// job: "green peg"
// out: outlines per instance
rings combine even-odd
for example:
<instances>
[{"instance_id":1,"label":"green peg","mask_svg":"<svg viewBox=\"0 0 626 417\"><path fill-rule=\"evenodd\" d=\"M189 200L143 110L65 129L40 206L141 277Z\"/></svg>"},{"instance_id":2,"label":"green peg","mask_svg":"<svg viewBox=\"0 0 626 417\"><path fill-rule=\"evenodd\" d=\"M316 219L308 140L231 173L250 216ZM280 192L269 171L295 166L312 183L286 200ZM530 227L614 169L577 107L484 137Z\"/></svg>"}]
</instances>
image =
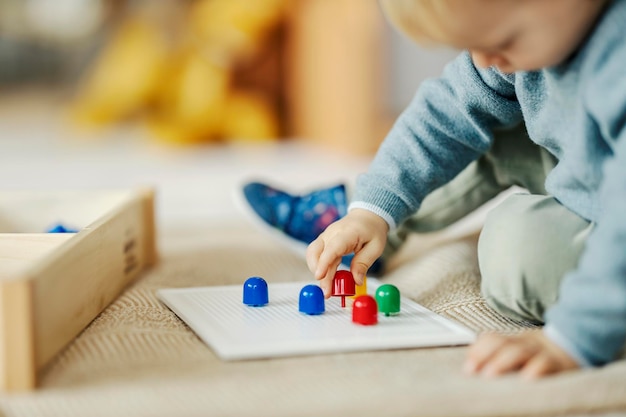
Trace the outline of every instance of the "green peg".
<instances>
[{"instance_id":1,"label":"green peg","mask_svg":"<svg viewBox=\"0 0 626 417\"><path fill-rule=\"evenodd\" d=\"M384 316L397 315L400 311L400 293L397 287L393 285L389 284L385 284L378 287L376 291L375 297L378 305L378 311L386 315Z\"/></svg>"}]
</instances>

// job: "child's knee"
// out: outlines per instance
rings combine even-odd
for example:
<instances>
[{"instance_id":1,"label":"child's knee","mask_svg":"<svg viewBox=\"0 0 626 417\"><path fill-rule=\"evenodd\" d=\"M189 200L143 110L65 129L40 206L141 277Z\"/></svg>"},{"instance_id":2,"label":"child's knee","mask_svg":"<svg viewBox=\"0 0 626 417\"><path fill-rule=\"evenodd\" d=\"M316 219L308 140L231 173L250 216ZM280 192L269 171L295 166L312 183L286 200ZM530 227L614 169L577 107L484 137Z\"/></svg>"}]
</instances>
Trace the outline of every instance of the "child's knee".
<instances>
[{"instance_id":1,"label":"child's knee","mask_svg":"<svg viewBox=\"0 0 626 417\"><path fill-rule=\"evenodd\" d=\"M540 204L543 197L526 195L513 195L491 211L488 216L481 234L478 247L479 263L482 277L481 290L488 304L499 312L511 318L541 322L545 309L556 301L561 276L551 276L555 271L553 264L558 251L564 248L553 247L555 242L542 236L542 224L547 220L541 218L539 211L532 208L535 203ZM521 199L532 199L537 199L529 206L525 200L520 205Z\"/></svg>"}]
</instances>

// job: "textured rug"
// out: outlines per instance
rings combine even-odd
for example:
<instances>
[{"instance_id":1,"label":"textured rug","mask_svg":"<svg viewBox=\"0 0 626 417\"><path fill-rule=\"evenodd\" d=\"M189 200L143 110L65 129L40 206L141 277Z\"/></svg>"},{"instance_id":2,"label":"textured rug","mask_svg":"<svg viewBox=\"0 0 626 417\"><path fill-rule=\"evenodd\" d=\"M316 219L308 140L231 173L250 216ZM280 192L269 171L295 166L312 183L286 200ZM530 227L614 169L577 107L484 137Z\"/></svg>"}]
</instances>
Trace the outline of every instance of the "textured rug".
<instances>
[{"instance_id":1,"label":"textured rug","mask_svg":"<svg viewBox=\"0 0 626 417\"><path fill-rule=\"evenodd\" d=\"M514 376L488 380L464 376L460 369L467 348L460 347L398 350L231 362L223 362L182 322L156 299L155 292L158 288L234 284L241 283L247 276L260 275L272 282L306 280L309 276L304 262L251 228L225 227L206 229L165 231L161 237L162 261L129 288L43 371L39 390L28 393L0 395L0 408L6 416L303 416L506 416L617 415L626 411L626 361L620 361L601 369L573 372L532 382L525 382ZM493 330L513 333L530 325L506 319L491 310L480 297L475 235L452 239L434 235L410 241L383 280L398 286L404 295L477 331Z\"/></svg>"}]
</instances>

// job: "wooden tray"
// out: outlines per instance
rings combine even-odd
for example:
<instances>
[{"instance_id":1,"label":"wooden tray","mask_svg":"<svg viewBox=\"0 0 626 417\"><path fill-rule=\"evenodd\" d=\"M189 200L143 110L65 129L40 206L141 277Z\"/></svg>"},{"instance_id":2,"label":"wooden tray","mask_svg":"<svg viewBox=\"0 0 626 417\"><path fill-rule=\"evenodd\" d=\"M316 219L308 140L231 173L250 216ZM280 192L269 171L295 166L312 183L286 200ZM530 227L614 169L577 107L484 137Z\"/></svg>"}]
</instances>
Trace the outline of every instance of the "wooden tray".
<instances>
[{"instance_id":1,"label":"wooden tray","mask_svg":"<svg viewBox=\"0 0 626 417\"><path fill-rule=\"evenodd\" d=\"M155 263L157 259L154 213L154 194L151 189L136 190L60 191L0 191L0 390L22 390L36 388L38 371L83 330L146 267ZM46 233L57 223L78 231L74 233Z\"/></svg>"}]
</instances>

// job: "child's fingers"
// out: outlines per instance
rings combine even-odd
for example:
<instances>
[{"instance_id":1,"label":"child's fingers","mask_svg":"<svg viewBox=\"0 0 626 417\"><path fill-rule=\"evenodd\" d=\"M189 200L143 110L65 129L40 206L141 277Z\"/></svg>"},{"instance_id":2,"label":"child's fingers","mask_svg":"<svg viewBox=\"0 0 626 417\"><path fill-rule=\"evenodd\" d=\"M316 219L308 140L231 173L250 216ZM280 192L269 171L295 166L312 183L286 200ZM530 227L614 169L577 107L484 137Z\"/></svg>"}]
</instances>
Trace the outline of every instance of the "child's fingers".
<instances>
[{"instance_id":1,"label":"child's fingers","mask_svg":"<svg viewBox=\"0 0 626 417\"><path fill-rule=\"evenodd\" d=\"M323 255L327 250L325 242L322 238L318 238L310 244L307 249L306 256L307 265L310 271L314 273L314 278L320 282L319 284L323 291L326 299L331 296L332 285L335 272L340 263L341 258L337 259L330 263L328 263L329 257Z\"/></svg>"},{"instance_id":2,"label":"child's fingers","mask_svg":"<svg viewBox=\"0 0 626 417\"><path fill-rule=\"evenodd\" d=\"M356 252L351 264L350 267L357 285L362 285L366 274L371 265L374 263L380 254L379 249L373 244L371 243L364 246L360 251Z\"/></svg>"},{"instance_id":3,"label":"child's fingers","mask_svg":"<svg viewBox=\"0 0 626 417\"><path fill-rule=\"evenodd\" d=\"M521 343L505 343L490 357L483 367L481 372L483 376L491 377L517 370L523 367L533 356L536 352L536 350L532 350L527 346Z\"/></svg>"},{"instance_id":4,"label":"child's fingers","mask_svg":"<svg viewBox=\"0 0 626 417\"><path fill-rule=\"evenodd\" d=\"M336 271L339 266L340 261L328 266L327 273L320 279L320 286L324 293L325 298L329 298L332 294L332 289L334 277Z\"/></svg>"},{"instance_id":5,"label":"child's fingers","mask_svg":"<svg viewBox=\"0 0 626 417\"><path fill-rule=\"evenodd\" d=\"M306 259L307 265L310 271L315 274L317 270L318 266L318 261L321 254L324 248L324 241L318 238L311 243L308 247L306 253Z\"/></svg>"},{"instance_id":6,"label":"child's fingers","mask_svg":"<svg viewBox=\"0 0 626 417\"><path fill-rule=\"evenodd\" d=\"M529 379L537 378L552 373L578 368L578 363L565 352L555 345L539 331L530 331L514 337L491 334L482 335L469 349L467 359L464 365L464 371L471 374L482 372L486 376L493 376L519 370L524 378Z\"/></svg>"},{"instance_id":7,"label":"child's fingers","mask_svg":"<svg viewBox=\"0 0 626 417\"><path fill-rule=\"evenodd\" d=\"M540 352L533 357L522 369L521 373L523 378L530 379L534 379L546 375L566 370L570 370L578 368L580 366L573 359L563 352L554 352L548 348Z\"/></svg>"},{"instance_id":8,"label":"child's fingers","mask_svg":"<svg viewBox=\"0 0 626 417\"><path fill-rule=\"evenodd\" d=\"M480 336L474 344L470 346L465 363L463 367L464 371L468 374L474 374L480 372L484 366L504 344L506 340L504 337L496 334L487 333Z\"/></svg>"},{"instance_id":9,"label":"child's fingers","mask_svg":"<svg viewBox=\"0 0 626 417\"><path fill-rule=\"evenodd\" d=\"M331 272L334 273L341 262L341 258L350 251L346 243L337 239L324 242L324 246L318 258L316 271L314 273L316 279L321 279L328 276Z\"/></svg>"},{"instance_id":10,"label":"child's fingers","mask_svg":"<svg viewBox=\"0 0 626 417\"><path fill-rule=\"evenodd\" d=\"M543 353L534 356L531 360L530 359L522 369L521 374L523 378L528 379L535 379L542 376L552 373L556 372L561 369L559 369L559 363L547 354Z\"/></svg>"}]
</instances>

